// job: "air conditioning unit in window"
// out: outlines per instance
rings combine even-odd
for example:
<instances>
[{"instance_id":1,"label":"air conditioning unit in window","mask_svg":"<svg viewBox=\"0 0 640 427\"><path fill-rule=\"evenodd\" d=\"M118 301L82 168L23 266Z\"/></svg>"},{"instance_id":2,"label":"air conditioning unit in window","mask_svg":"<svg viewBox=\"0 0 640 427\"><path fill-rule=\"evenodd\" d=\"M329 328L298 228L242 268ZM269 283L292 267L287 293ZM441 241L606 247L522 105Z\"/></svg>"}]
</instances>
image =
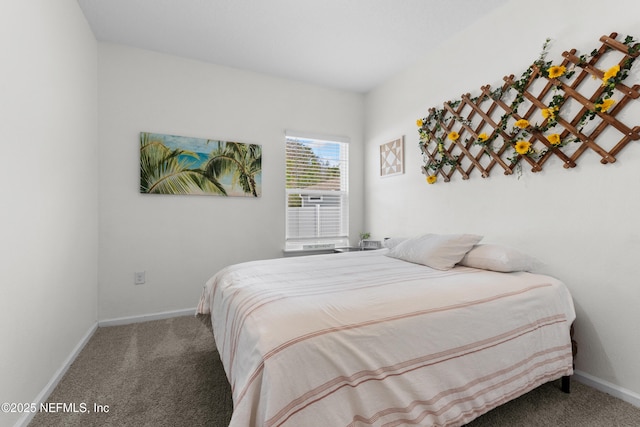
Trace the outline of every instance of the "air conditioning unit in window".
<instances>
[{"instance_id":1,"label":"air conditioning unit in window","mask_svg":"<svg viewBox=\"0 0 640 427\"><path fill-rule=\"evenodd\" d=\"M314 244L303 244L302 249L305 250L315 250L330 249L334 249L336 244L332 243L316 243Z\"/></svg>"}]
</instances>

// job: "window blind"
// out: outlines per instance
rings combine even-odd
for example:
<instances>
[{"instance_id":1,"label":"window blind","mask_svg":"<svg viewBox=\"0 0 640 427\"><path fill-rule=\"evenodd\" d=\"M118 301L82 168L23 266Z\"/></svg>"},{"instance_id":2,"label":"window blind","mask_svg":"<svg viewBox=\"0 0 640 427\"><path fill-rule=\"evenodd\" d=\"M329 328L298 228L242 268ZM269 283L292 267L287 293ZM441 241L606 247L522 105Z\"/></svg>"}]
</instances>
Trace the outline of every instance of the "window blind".
<instances>
[{"instance_id":1,"label":"window blind","mask_svg":"<svg viewBox=\"0 0 640 427\"><path fill-rule=\"evenodd\" d=\"M348 143L344 141L286 134L286 249L291 250L317 249L348 245Z\"/></svg>"}]
</instances>

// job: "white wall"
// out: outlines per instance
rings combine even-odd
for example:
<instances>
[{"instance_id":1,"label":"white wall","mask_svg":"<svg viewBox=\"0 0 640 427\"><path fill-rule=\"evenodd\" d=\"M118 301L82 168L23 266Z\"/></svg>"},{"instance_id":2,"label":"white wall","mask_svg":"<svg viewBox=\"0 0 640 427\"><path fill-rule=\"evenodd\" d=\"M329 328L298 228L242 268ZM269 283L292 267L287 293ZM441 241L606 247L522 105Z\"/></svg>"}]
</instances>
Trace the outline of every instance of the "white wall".
<instances>
[{"instance_id":1,"label":"white wall","mask_svg":"<svg viewBox=\"0 0 640 427\"><path fill-rule=\"evenodd\" d=\"M357 239L362 220L363 188L362 144L364 101L363 95L326 89L238 70L111 44L99 44L100 227L99 316L102 320L196 307L204 282L221 268L229 264L247 260L280 257L284 246L284 194L285 188L284 129L350 137L351 234ZM170 196L139 194L139 135L142 131L261 144L263 148L262 197L257 199L213 196ZM134 286L134 271L146 271L147 284Z\"/></svg>"},{"instance_id":2,"label":"white wall","mask_svg":"<svg viewBox=\"0 0 640 427\"><path fill-rule=\"evenodd\" d=\"M94 326L97 319L97 224L98 220L97 137L97 45L76 0L5 0L0 3L1 100L0 105L0 183L0 198L2 205L0 212L0 332L2 339L0 354L0 402L32 402L48 383L86 333ZM0 425L13 425L21 414L0 412Z\"/></svg>"},{"instance_id":3,"label":"white wall","mask_svg":"<svg viewBox=\"0 0 640 427\"><path fill-rule=\"evenodd\" d=\"M415 120L430 108L488 83L497 84L504 74L521 72L537 55L546 36L555 39L549 58L570 47L592 49L600 35L614 31L639 37L634 13L635 0L624 0L606 8L596 1L538 2L534 10L527 1L514 0L427 57L365 97L109 44L98 47L75 0L7 0L0 4L0 50L2 54L0 156L1 201L0 249L3 260L0 269L0 402L32 402L97 320L194 307L205 279L224 265L238 261L280 256L284 233L284 129L349 136L352 141L351 170L351 231L354 236L365 228L377 237L433 231L482 233L487 240L514 245L547 262L545 269L569 284L577 306L578 370L634 393L640 393L640 371L637 364L640 337L632 332L639 319L640 289L635 282L640 233L634 218L640 207L640 153L636 141L626 148L614 165L602 166L594 154L583 156L575 170L563 170L557 163L548 165L542 174L525 173L520 180L494 173L490 179L474 178L427 186L422 175ZM263 196L259 199L139 195L138 191L138 132L149 131L263 144ZM383 179L378 177L378 145L406 134L406 175ZM133 272L146 270L147 285L133 286ZM0 414L0 424L14 424L20 414ZM516 30L517 16L525 16L527 29ZM96 276L99 282L100 304L98 316ZM429 48L417 42L416 51ZM580 19L566 19L579 11ZM366 228L360 221L366 210Z\"/></svg>"},{"instance_id":4,"label":"white wall","mask_svg":"<svg viewBox=\"0 0 640 427\"><path fill-rule=\"evenodd\" d=\"M423 60L366 96L365 137L365 225L377 237L415 235L424 232L471 232L485 235L485 241L504 243L521 249L547 263L543 270L565 281L573 294L577 311L576 336L579 347L577 370L611 384L640 399L640 335L634 330L640 322L640 289L638 285L640 238L637 216L640 211L640 146L634 141L621 152L615 164L601 165L597 155L589 153L581 157L576 168L567 170L556 160L547 163L543 172L533 175L526 166L522 178L508 177L494 170L489 179L483 179L476 173L466 182L458 174L448 183L427 184L421 172L422 160L419 152L416 119L427 115L430 107L441 107L444 101L458 98L464 93L479 94L481 85L490 84L495 87L502 83L502 77L512 73L518 76L538 57L545 39L551 36L553 43L548 58L560 62L562 51L574 48L585 54L600 46L599 37L614 32L640 38L636 0L617 1L606 7L594 0L553 1L543 0L535 3L512 0L438 49L432 50ZM406 174L397 177L379 178L377 169L379 145L399 136L406 135ZM635 114L626 114L633 126L639 125L638 101L634 101ZM640 64L635 64L629 81L638 82ZM428 43L416 43L416 50L428 49Z\"/></svg>"}]
</instances>

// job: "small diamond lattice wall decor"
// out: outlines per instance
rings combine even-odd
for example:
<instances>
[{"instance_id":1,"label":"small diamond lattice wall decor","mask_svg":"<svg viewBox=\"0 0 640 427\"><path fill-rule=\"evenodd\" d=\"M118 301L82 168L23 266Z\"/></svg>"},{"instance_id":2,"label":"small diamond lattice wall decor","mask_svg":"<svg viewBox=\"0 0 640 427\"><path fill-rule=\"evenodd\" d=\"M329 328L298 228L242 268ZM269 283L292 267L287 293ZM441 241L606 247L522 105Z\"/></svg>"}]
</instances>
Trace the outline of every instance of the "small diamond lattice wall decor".
<instances>
[{"instance_id":1,"label":"small diamond lattice wall decor","mask_svg":"<svg viewBox=\"0 0 640 427\"><path fill-rule=\"evenodd\" d=\"M393 141L380 145L380 176L385 177L401 174L404 172L404 156L403 151L404 141L403 136Z\"/></svg>"}]
</instances>

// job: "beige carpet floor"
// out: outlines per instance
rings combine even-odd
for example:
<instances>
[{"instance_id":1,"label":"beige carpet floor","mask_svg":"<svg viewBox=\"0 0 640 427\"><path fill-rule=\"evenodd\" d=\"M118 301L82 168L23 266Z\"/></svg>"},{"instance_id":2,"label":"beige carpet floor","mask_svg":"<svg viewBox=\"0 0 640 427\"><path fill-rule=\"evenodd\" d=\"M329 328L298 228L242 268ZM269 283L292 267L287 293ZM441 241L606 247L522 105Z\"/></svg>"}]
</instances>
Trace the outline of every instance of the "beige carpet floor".
<instances>
[{"instance_id":1,"label":"beige carpet floor","mask_svg":"<svg viewBox=\"0 0 640 427\"><path fill-rule=\"evenodd\" d=\"M230 390L210 332L197 318L188 316L121 326L99 328L80 354L49 398L47 402L74 404L77 412L37 413L29 427L78 426L199 426L224 427L228 425L232 410ZM640 427L640 409L573 380L571 394L561 393L559 381L547 384L474 420L468 427L512 426Z\"/></svg>"}]
</instances>

